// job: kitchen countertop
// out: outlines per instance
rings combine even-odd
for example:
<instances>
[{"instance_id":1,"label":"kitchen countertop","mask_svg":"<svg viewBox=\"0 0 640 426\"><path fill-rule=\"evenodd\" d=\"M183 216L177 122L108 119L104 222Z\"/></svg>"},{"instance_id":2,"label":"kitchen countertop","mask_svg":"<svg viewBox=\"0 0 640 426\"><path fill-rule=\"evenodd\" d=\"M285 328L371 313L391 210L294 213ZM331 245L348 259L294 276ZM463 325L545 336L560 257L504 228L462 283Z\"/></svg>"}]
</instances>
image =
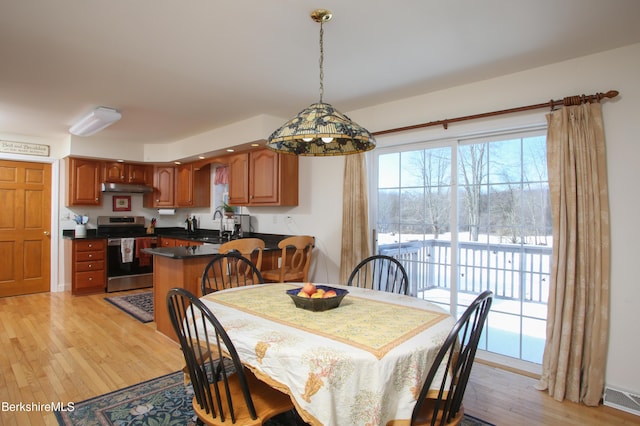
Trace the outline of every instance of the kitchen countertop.
<instances>
[{"instance_id":1,"label":"kitchen countertop","mask_svg":"<svg viewBox=\"0 0 640 426\"><path fill-rule=\"evenodd\" d=\"M199 245L179 247L168 247L148 248L142 249L143 252L151 255L183 260L186 259L207 256L211 256L218 254L220 245L218 244L205 244L203 245Z\"/></svg>"},{"instance_id":2,"label":"kitchen countertop","mask_svg":"<svg viewBox=\"0 0 640 426\"><path fill-rule=\"evenodd\" d=\"M195 232L188 232L181 228L156 228L155 233L142 236L155 237L165 237L185 240L199 242L219 244L228 240L220 241L218 230L200 229ZM251 233L245 232L243 238L259 238L265 241L265 250L277 249L277 244L283 239L289 237L289 235L256 233ZM97 235L97 229L87 229L86 236L80 237L75 236L75 231L72 229L62 231L62 238L74 240L79 239L85 240L88 239L106 239L107 237L103 235Z\"/></svg>"},{"instance_id":3,"label":"kitchen countertop","mask_svg":"<svg viewBox=\"0 0 640 426\"><path fill-rule=\"evenodd\" d=\"M174 259L185 259L206 256L212 256L217 254L221 243L219 239L217 231L204 230L200 230L194 233L189 233L183 230L170 230L156 229L156 233L160 236L187 240L191 240L197 243L206 243L202 245L198 245L182 247L162 247L148 248L143 250L146 254L161 256ZM278 243L289 235L253 233L245 233L243 238L257 238L262 239L265 243L264 251L279 250Z\"/></svg>"},{"instance_id":4,"label":"kitchen countertop","mask_svg":"<svg viewBox=\"0 0 640 426\"><path fill-rule=\"evenodd\" d=\"M212 230L202 229L195 232L188 232L180 228L156 228L155 233L145 235L151 237L163 237L179 239L191 241L202 245L198 245L179 247L160 247L143 249L143 252L152 255L161 256L173 259L185 259L216 255L220 246L220 242L217 230ZM243 238L259 238L266 242L264 251L279 250L278 243L289 235L253 233L245 233ZM97 235L97 229L88 229L85 237L76 237L74 230L63 230L62 238L73 240L102 239L108 238L103 235Z\"/></svg>"},{"instance_id":5,"label":"kitchen countertop","mask_svg":"<svg viewBox=\"0 0 640 426\"><path fill-rule=\"evenodd\" d=\"M65 239L77 240L98 239L105 239L106 237L102 235L97 235L97 229L87 229L86 236L80 237L75 236L75 230L72 229L68 230L62 230L62 238Z\"/></svg>"}]
</instances>

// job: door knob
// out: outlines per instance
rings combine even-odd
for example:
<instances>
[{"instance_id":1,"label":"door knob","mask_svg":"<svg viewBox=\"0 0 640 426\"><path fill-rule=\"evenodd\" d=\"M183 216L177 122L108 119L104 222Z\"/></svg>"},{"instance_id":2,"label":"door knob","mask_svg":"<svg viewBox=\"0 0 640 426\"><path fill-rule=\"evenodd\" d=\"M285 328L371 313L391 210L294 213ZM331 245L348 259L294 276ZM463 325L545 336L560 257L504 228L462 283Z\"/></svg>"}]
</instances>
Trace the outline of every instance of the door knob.
<instances>
[{"instance_id":1,"label":"door knob","mask_svg":"<svg viewBox=\"0 0 640 426\"><path fill-rule=\"evenodd\" d=\"M50 232L48 231L44 231L44 235L47 236L51 235L50 234Z\"/></svg>"}]
</instances>

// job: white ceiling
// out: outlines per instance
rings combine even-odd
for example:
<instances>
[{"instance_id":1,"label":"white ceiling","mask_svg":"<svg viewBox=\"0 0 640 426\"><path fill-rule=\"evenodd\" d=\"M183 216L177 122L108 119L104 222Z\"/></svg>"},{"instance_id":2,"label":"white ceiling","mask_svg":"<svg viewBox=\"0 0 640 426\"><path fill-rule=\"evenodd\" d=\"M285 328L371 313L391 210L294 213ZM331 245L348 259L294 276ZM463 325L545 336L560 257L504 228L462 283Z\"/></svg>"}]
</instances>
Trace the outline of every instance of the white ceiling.
<instances>
[{"instance_id":1,"label":"white ceiling","mask_svg":"<svg viewBox=\"0 0 640 426\"><path fill-rule=\"evenodd\" d=\"M324 100L344 112L388 101L476 81L640 42L640 0L399 0L392 2L377 0L270 0L215 1L211 0L0 0L0 133L51 138L66 137L70 124L98 104L121 110L123 119L91 138L134 143L164 143L179 140L221 126L263 114L288 119L319 98L319 25L309 18L310 11L319 7L331 9L335 17L325 25Z\"/></svg>"}]
</instances>

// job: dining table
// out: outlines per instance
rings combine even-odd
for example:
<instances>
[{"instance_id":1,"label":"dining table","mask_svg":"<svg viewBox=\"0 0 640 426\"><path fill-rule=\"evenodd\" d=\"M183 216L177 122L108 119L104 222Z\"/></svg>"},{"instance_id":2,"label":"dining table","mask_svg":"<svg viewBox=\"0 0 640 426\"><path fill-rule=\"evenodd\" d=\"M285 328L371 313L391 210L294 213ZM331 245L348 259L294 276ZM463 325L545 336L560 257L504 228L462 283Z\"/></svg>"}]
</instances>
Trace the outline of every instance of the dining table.
<instances>
[{"instance_id":1,"label":"dining table","mask_svg":"<svg viewBox=\"0 0 640 426\"><path fill-rule=\"evenodd\" d=\"M312 425L384 425L390 420L409 419L425 378L438 351L455 322L454 318L442 308L428 301L409 296L361 288L330 284L325 285L349 291L337 308L323 311L313 311L297 307L286 291L300 287L303 283L274 283L226 289L206 295L201 298L225 329L245 366L267 384L288 394L303 420Z\"/></svg>"}]
</instances>

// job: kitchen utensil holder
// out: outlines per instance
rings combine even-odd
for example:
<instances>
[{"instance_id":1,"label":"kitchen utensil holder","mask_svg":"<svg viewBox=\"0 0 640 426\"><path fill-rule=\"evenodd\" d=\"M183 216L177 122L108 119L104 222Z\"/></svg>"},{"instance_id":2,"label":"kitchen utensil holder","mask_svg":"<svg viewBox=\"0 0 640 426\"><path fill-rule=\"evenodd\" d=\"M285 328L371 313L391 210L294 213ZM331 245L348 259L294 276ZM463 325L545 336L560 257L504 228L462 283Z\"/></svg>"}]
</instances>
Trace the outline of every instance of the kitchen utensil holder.
<instances>
[{"instance_id":1,"label":"kitchen utensil holder","mask_svg":"<svg viewBox=\"0 0 640 426\"><path fill-rule=\"evenodd\" d=\"M78 224L76 225L75 226L75 237L86 237L87 233L86 225L82 224Z\"/></svg>"}]
</instances>

